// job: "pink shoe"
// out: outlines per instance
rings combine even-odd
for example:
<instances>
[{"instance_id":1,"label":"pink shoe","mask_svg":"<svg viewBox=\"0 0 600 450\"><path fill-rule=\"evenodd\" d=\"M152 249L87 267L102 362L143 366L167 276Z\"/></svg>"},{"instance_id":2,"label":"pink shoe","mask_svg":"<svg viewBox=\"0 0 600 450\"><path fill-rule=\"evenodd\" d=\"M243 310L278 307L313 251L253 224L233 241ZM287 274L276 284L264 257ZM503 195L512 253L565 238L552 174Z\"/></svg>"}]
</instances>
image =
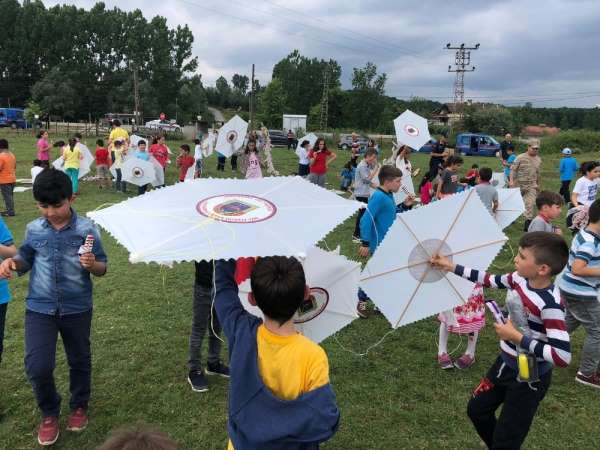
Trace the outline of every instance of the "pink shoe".
<instances>
[{"instance_id":1,"label":"pink shoe","mask_svg":"<svg viewBox=\"0 0 600 450\"><path fill-rule=\"evenodd\" d=\"M440 368L445 370L454 368L454 365L452 360L447 353L442 353L444 354L438 355L438 363L440 366Z\"/></svg>"},{"instance_id":2,"label":"pink shoe","mask_svg":"<svg viewBox=\"0 0 600 450\"><path fill-rule=\"evenodd\" d=\"M460 357L454 362L455 367L459 369L466 369L470 367L474 364L475 360L475 358L467 354L465 354Z\"/></svg>"}]
</instances>

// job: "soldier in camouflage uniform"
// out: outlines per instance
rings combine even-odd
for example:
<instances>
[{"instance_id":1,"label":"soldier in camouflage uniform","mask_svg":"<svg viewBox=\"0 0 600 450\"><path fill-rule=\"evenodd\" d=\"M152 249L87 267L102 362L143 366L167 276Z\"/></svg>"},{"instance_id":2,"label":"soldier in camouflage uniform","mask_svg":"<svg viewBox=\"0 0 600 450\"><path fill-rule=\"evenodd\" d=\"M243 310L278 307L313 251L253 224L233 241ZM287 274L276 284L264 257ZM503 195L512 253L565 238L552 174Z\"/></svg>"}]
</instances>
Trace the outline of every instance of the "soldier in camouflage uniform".
<instances>
[{"instance_id":1,"label":"soldier in camouflage uniform","mask_svg":"<svg viewBox=\"0 0 600 450\"><path fill-rule=\"evenodd\" d=\"M510 186L520 188L525 206L525 223L524 230L527 231L529 225L534 216L534 210L535 202L539 189L540 176L542 160L538 155L539 149L539 141L533 141L528 144L527 151L517 157L511 167L510 180Z\"/></svg>"}]
</instances>

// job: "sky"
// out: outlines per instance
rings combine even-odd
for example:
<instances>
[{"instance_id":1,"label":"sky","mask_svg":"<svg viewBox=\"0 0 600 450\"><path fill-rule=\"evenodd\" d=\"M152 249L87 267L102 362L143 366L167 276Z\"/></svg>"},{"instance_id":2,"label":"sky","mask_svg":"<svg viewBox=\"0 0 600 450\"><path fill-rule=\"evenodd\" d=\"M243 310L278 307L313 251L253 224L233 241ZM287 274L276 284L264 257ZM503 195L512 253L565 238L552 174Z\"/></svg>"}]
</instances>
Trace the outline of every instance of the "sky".
<instances>
[{"instance_id":1,"label":"sky","mask_svg":"<svg viewBox=\"0 0 600 450\"><path fill-rule=\"evenodd\" d=\"M514 105L529 102L538 107L549 106L593 107L600 104L600 60L597 56L600 48L600 2L593 0L546 0L542 1L500 0L473 1L465 0L255 0L132 0L122 1L104 0L108 8L117 7L125 10L140 9L148 19L156 15L165 16L170 27L187 24L194 34L194 56L198 57L200 73L205 85L212 85L221 74L230 80L234 73L250 75L252 63L256 64L256 74L263 86L270 80L273 66L297 48L303 56L335 60L342 66L342 86L350 89L353 68L362 67L369 61L387 75L386 94L400 98L423 97L442 102L452 101L455 73L448 73L448 66L454 63L454 51L445 49L446 43L473 45L479 42L480 48L470 53L475 72L465 74L465 99ZM67 3L88 9L96 2L88 0L72 1L43 0L47 7Z\"/></svg>"}]
</instances>

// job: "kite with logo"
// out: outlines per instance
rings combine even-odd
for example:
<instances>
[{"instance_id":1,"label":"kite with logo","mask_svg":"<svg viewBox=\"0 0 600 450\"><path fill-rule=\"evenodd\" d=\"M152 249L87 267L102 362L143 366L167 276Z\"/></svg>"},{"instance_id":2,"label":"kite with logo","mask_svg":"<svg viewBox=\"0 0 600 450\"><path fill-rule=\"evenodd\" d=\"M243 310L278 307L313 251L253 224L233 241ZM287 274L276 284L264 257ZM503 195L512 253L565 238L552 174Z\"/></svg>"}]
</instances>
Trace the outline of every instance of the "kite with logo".
<instances>
[{"instance_id":1,"label":"kite with logo","mask_svg":"<svg viewBox=\"0 0 600 450\"><path fill-rule=\"evenodd\" d=\"M154 164L152 162L133 157L128 157L121 165L122 181L133 184L137 186L144 186L148 184L152 184L156 182L156 172ZM116 179L116 172L113 173Z\"/></svg>"},{"instance_id":2,"label":"kite with logo","mask_svg":"<svg viewBox=\"0 0 600 450\"><path fill-rule=\"evenodd\" d=\"M456 263L484 269L493 261L507 239L473 189L428 205L399 215L361 274L361 286L394 328L409 324L466 303L474 284L451 273L446 273L433 268L429 263L432 256L438 254L448 257Z\"/></svg>"},{"instance_id":3,"label":"kite with logo","mask_svg":"<svg viewBox=\"0 0 600 450\"><path fill-rule=\"evenodd\" d=\"M407 110L394 120L394 124L397 141L399 145L405 144L417 151L431 139L428 127L427 119L420 116L409 110Z\"/></svg>"},{"instance_id":4,"label":"kite with logo","mask_svg":"<svg viewBox=\"0 0 600 450\"><path fill-rule=\"evenodd\" d=\"M131 198L115 205L86 214L107 231L130 252L130 262L155 262L165 264L176 262L278 255L293 256L306 251L359 209L361 203L344 199L299 177L269 177L249 180L231 179L197 179L153 191L143 196Z\"/></svg>"},{"instance_id":5,"label":"kite with logo","mask_svg":"<svg viewBox=\"0 0 600 450\"><path fill-rule=\"evenodd\" d=\"M80 161L80 166L78 176L79 179L81 179L87 175L91 171L91 166L95 159L88 147L80 141L77 145L82 153L82 158ZM52 163L52 164L55 169L64 171L64 160L62 156L61 156Z\"/></svg>"},{"instance_id":6,"label":"kite with logo","mask_svg":"<svg viewBox=\"0 0 600 450\"><path fill-rule=\"evenodd\" d=\"M297 330L305 336L318 343L349 324L358 317L356 309L356 295L360 270L360 264L350 260L339 254L339 249L331 253L312 246L306 253L306 258L300 258L304 268L307 284L310 290L310 297L300 306L293 319ZM248 294L251 290L249 278L239 285L239 297L245 309L258 317L263 317L259 308L250 304L248 300Z\"/></svg>"},{"instance_id":7,"label":"kite with logo","mask_svg":"<svg viewBox=\"0 0 600 450\"><path fill-rule=\"evenodd\" d=\"M224 156L229 157L236 153L243 145L246 136L248 125L248 123L236 115L226 123L219 129L216 143L215 150Z\"/></svg>"},{"instance_id":8,"label":"kite with logo","mask_svg":"<svg viewBox=\"0 0 600 450\"><path fill-rule=\"evenodd\" d=\"M298 140L298 142L296 150L296 154L297 154L302 142L305 141L305 140L309 142L309 148L313 148L318 138L318 136L313 133L310 133Z\"/></svg>"},{"instance_id":9,"label":"kite with logo","mask_svg":"<svg viewBox=\"0 0 600 450\"><path fill-rule=\"evenodd\" d=\"M498 189L498 207L495 214L495 219L501 229L505 229L507 227L520 217L524 213L525 208L522 196L519 188L512 188L510 189Z\"/></svg>"}]
</instances>

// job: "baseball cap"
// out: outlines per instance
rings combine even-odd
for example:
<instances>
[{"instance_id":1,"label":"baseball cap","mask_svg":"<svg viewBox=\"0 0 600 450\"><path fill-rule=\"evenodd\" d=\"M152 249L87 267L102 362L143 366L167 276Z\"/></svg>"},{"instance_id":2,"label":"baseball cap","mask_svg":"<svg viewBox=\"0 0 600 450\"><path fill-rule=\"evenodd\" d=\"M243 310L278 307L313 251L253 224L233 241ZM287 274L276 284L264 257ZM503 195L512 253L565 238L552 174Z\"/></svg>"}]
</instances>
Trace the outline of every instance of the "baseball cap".
<instances>
[{"instance_id":1,"label":"baseball cap","mask_svg":"<svg viewBox=\"0 0 600 450\"><path fill-rule=\"evenodd\" d=\"M560 152L564 155L570 155L572 154L572 150L569 148L565 148Z\"/></svg>"}]
</instances>

